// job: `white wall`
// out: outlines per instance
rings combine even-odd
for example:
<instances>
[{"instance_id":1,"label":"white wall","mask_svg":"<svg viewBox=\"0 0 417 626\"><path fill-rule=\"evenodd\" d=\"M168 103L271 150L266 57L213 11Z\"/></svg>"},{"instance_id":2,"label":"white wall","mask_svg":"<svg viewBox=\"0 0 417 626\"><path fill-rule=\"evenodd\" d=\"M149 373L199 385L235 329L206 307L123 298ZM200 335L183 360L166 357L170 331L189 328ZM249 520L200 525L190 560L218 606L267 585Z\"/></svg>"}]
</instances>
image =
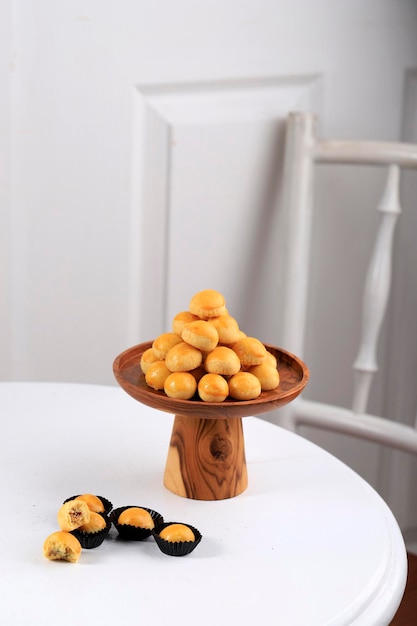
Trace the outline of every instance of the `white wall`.
<instances>
[{"instance_id":1,"label":"white wall","mask_svg":"<svg viewBox=\"0 0 417 626\"><path fill-rule=\"evenodd\" d=\"M11 376L11 275L10 259L11 251L11 231L10 227L11 213L11 195L10 191L11 177L11 109L12 105L10 72L12 60L12 51L11 6L9 2L0 3L0 304L0 378L7 379Z\"/></svg>"},{"instance_id":2,"label":"white wall","mask_svg":"<svg viewBox=\"0 0 417 626\"><path fill-rule=\"evenodd\" d=\"M318 112L322 135L391 140L416 140L414 96L417 53L417 4L411 0L296 0L219 1L117 0L7 0L1 4L0 126L5 166L1 176L0 257L0 376L16 380L61 380L113 384L112 361L120 351L165 329L173 313L186 307L193 292L209 284L224 291L232 311L248 331L272 343L280 344L280 283L286 265L280 248L280 169L284 139L283 121L288 110L303 108ZM354 294L372 242L379 173L358 174L349 168L340 169L335 182L323 167L314 226L311 332L305 356L313 374L306 394L349 405L351 366L357 348L352 338L359 324L360 298ZM383 366L376 384L375 410L383 409L410 422L417 403L414 387L416 301L411 298L405 321L395 305L385 328L383 357L398 343L408 348L408 359ZM320 435L318 441L341 456L390 497L396 490L391 478L391 462L367 446ZM416 223L409 216L397 239L397 272L414 276ZM406 496L396 503L403 527L414 523L417 513L407 507ZM402 281L395 301L402 304L416 285ZM397 481L410 469L409 461L394 474ZM336 192L346 189L350 195L347 201L336 200ZM400 379L392 394L390 380ZM401 400L412 389L405 407ZM356 312L346 314L351 302Z\"/></svg>"}]
</instances>

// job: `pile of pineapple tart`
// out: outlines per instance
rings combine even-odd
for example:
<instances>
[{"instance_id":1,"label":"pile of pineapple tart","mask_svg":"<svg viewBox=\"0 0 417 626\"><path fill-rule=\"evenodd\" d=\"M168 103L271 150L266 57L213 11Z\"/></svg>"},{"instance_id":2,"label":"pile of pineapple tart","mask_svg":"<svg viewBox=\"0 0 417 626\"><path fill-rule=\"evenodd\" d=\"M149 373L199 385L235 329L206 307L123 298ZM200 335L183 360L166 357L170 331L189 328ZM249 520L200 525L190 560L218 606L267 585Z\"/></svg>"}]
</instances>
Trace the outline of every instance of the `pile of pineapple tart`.
<instances>
[{"instance_id":1,"label":"pile of pineapple tart","mask_svg":"<svg viewBox=\"0 0 417 626\"><path fill-rule=\"evenodd\" d=\"M280 380L275 356L267 350L261 341L254 337L249 337L240 329L236 319L229 315L223 295L216 290L205 290L197 293L190 299L189 310L178 313L172 320L172 331L161 334L153 341L152 346L142 354L140 363L147 385L155 390L163 390L168 397L185 400L192 399L197 395L203 402L223 402L228 398L242 401L256 399L262 391L269 391L277 388Z\"/></svg>"}]
</instances>

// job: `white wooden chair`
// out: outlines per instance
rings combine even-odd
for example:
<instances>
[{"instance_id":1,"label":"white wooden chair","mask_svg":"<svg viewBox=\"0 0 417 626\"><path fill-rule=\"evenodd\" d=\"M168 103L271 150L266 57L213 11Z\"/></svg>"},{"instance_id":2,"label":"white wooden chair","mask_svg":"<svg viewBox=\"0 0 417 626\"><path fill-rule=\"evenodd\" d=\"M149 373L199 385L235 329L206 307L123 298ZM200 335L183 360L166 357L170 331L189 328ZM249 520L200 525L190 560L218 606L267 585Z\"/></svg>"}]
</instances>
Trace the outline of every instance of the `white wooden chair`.
<instances>
[{"instance_id":1,"label":"white wooden chair","mask_svg":"<svg viewBox=\"0 0 417 626\"><path fill-rule=\"evenodd\" d=\"M304 351L304 331L306 319L307 291L309 280L309 244L312 218L315 169L319 163L372 164L386 166L388 170L387 183L379 206L380 224L365 283L363 303L362 335L357 359L353 365L355 378L352 406L348 409L308 400L302 396L289 405L278 421L285 427L295 431L302 424L354 436L417 454L417 430L411 426L372 415L366 413L372 378L377 370L376 356L379 333L387 305L391 279L392 248L395 225L400 212L399 197L400 168L417 168L417 145L361 141L346 141L320 140L316 135L316 117L311 113L290 113L287 121L284 172L284 199L289 222L287 235L289 243L286 271L288 279L288 286L283 303L284 309L284 329L285 347L303 358Z\"/></svg>"}]
</instances>

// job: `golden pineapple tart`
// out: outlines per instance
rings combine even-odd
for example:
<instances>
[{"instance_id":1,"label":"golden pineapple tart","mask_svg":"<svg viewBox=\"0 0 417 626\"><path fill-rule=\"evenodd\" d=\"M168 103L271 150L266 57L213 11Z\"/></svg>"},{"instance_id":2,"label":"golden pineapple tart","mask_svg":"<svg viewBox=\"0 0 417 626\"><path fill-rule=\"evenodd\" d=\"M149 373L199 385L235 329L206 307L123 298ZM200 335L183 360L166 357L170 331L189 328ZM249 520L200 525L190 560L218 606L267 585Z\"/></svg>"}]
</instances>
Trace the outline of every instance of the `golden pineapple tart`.
<instances>
[{"instance_id":1,"label":"golden pineapple tart","mask_svg":"<svg viewBox=\"0 0 417 626\"><path fill-rule=\"evenodd\" d=\"M58 523L62 531L69 532L89 522L91 513L89 507L85 501L75 498L75 499L65 502L60 508L57 515Z\"/></svg>"},{"instance_id":2,"label":"golden pineapple tart","mask_svg":"<svg viewBox=\"0 0 417 626\"><path fill-rule=\"evenodd\" d=\"M214 373L226 376L234 375L241 370L241 362L239 357L233 349L226 346L218 346L210 352L207 356L204 363L205 368L208 373Z\"/></svg>"},{"instance_id":3,"label":"golden pineapple tart","mask_svg":"<svg viewBox=\"0 0 417 626\"><path fill-rule=\"evenodd\" d=\"M129 507L122 511L122 512L118 518L118 524L134 526L140 528L144 528L152 530L154 527L154 522L151 515L147 510L140 507Z\"/></svg>"},{"instance_id":4,"label":"golden pineapple tart","mask_svg":"<svg viewBox=\"0 0 417 626\"><path fill-rule=\"evenodd\" d=\"M231 345L237 342L241 337L241 332L238 323L235 318L234 318L228 314L224 314L217 317L211 318L207 321L216 329L219 339L219 343L225 345Z\"/></svg>"},{"instance_id":5,"label":"golden pineapple tart","mask_svg":"<svg viewBox=\"0 0 417 626\"><path fill-rule=\"evenodd\" d=\"M178 523L173 523L166 526L160 531L159 536L166 541L171 542L184 542L195 541L195 537L194 533L191 528L184 524Z\"/></svg>"},{"instance_id":6,"label":"golden pineapple tart","mask_svg":"<svg viewBox=\"0 0 417 626\"><path fill-rule=\"evenodd\" d=\"M218 316L226 313L225 300L223 295L217 291L213 290L204 290L197 293L192 297L189 305L189 309L191 313L198 316L199 318L204 320Z\"/></svg>"},{"instance_id":7,"label":"golden pineapple tart","mask_svg":"<svg viewBox=\"0 0 417 626\"><path fill-rule=\"evenodd\" d=\"M56 561L54 560L76 563L79 559L82 549L81 545L78 539L68 531L56 531L47 537L43 546L43 552L45 557L49 560Z\"/></svg>"},{"instance_id":8,"label":"golden pineapple tart","mask_svg":"<svg viewBox=\"0 0 417 626\"><path fill-rule=\"evenodd\" d=\"M198 394L201 399L206 402L223 402L229 394L229 389L227 381L222 375L213 373L207 373L198 381Z\"/></svg>"},{"instance_id":9,"label":"golden pineapple tart","mask_svg":"<svg viewBox=\"0 0 417 626\"><path fill-rule=\"evenodd\" d=\"M215 348L219 341L219 336L216 328L207 321L203 320L197 320L186 324L185 324L181 334L183 341L199 349L204 352L209 352Z\"/></svg>"},{"instance_id":10,"label":"golden pineapple tart","mask_svg":"<svg viewBox=\"0 0 417 626\"><path fill-rule=\"evenodd\" d=\"M97 496L92 494L86 493L87 494L82 494L76 497L77 500L81 500L85 502L90 510L91 511L97 513L105 513L105 507L101 499Z\"/></svg>"},{"instance_id":11,"label":"golden pineapple tart","mask_svg":"<svg viewBox=\"0 0 417 626\"><path fill-rule=\"evenodd\" d=\"M165 380L171 373L166 364L164 360L160 360L153 363L147 368L145 376L146 383L151 387L156 390L160 390L164 388Z\"/></svg>"},{"instance_id":12,"label":"golden pineapple tart","mask_svg":"<svg viewBox=\"0 0 417 626\"><path fill-rule=\"evenodd\" d=\"M220 292L209 289L198 292L191 298L188 309L178 312L172 320L171 330L164 333L155 338L151 346L141 356L140 366L148 386L173 398L188 400L200 398L203 402L224 402L227 398L239 401L256 399L262 391L271 391L279 386L280 379L275 356L267 350L261 341L255 337L248 337L239 327L237 320L228 313L224 296Z\"/></svg>"},{"instance_id":13,"label":"golden pineapple tart","mask_svg":"<svg viewBox=\"0 0 417 626\"><path fill-rule=\"evenodd\" d=\"M187 400L191 399L195 394L197 387L197 382L195 377L190 372L181 372L177 371L170 374L165 381L164 386L164 390L167 396L180 399Z\"/></svg>"}]
</instances>

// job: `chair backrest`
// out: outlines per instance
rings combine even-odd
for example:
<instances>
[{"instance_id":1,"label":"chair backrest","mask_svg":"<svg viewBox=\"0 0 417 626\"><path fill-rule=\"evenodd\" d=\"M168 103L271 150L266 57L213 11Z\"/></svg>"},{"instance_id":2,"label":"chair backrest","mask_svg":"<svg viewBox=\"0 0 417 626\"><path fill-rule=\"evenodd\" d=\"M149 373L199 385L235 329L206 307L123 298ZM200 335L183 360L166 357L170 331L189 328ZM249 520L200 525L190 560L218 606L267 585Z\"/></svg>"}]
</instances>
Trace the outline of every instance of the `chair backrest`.
<instances>
[{"instance_id":1,"label":"chair backrest","mask_svg":"<svg viewBox=\"0 0 417 626\"><path fill-rule=\"evenodd\" d=\"M310 241L314 193L315 169L319 163L366 164L386 166L388 172L385 189L378 207L380 214L380 222L366 278L363 299L362 326L359 350L353 366L355 374L354 389L351 410L300 399L290 405L283 419L285 426L294 429L300 424L307 424L360 437L388 445L417 454L417 430L402 424L366 414L371 383L377 368L376 354L381 325L386 311L390 289L394 230L400 211L399 195L400 173L402 168L417 168L417 145L408 144L361 141L339 141L319 139L316 133L317 119L312 113L289 113L287 121L284 172L284 200L288 222L287 235L286 273L288 282L284 303L284 344L301 357L304 351L310 255Z\"/></svg>"}]
</instances>

